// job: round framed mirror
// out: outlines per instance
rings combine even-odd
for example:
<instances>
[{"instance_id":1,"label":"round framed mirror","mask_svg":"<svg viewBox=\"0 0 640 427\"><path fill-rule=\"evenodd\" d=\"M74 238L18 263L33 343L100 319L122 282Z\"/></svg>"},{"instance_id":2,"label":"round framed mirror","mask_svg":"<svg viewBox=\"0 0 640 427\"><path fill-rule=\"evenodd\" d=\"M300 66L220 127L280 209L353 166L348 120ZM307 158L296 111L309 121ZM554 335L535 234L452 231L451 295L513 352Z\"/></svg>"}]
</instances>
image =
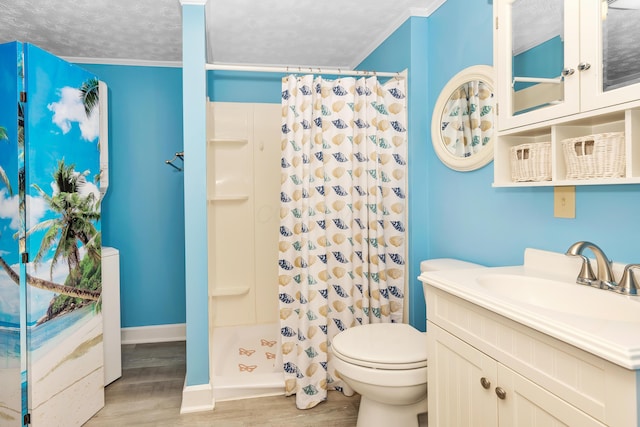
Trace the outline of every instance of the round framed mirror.
<instances>
[{"instance_id":1,"label":"round framed mirror","mask_svg":"<svg viewBox=\"0 0 640 427\"><path fill-rule=\"evenodd\" d=\"M481 168L490 162L493 158L494 108L493 67L485 65L477 65L465 69L458 73L446 84L436 102L433 113L431 131L434 150L442 162L450 168L459 171L469 171Z\"/></svg>"}]
</instances>

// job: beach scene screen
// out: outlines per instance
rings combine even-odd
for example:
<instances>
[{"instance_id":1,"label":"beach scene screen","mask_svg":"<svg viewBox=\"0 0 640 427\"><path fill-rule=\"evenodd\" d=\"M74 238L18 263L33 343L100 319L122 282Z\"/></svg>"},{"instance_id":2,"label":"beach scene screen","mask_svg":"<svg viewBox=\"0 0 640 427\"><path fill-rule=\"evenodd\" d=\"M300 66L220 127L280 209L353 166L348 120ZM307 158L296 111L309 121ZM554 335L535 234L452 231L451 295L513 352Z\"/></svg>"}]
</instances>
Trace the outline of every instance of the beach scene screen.
<instances>
[{"instance_id":1,"label":"beach scene screen","mask_svg":"<svg viewBox=\"0 0 640 427\"><path fill-rule=\"evenodd\" d=\"M0 252L0 302L17 289L22 289L24 302L19 308L21 341L18 358L26 356L27 363L21 371L21 386L33 425L81 425L104 405L104 391L101 300L101 243L99 173L99 104L98 79L92 74L33 45L24 44L16 65L18 81L23 80L24 93L18 96L18 109L13 103L14 121L18 122L15 182L0 182L0 229L2 233ZM12 211L2 209L2 205L15 206Z\"/></svg>"}]
</instances>

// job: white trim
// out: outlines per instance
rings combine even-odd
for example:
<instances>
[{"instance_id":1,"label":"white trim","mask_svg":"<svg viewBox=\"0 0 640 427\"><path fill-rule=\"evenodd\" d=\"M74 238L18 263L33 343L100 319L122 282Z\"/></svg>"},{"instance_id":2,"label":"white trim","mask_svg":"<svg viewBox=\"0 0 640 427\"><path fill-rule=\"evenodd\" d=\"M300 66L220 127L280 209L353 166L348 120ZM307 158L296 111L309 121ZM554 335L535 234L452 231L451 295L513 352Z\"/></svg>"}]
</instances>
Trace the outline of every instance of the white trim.
<instances>
[{"instance_id":1,"label":"white trim","mask_svg":"<svg viewBox=\"0 0 640 427\"><path fill-rule=\"evenodd\" d=\"M372 53L401 26L412 16L423 17L428 17L447 0L434 0L427 8L412 8L406 13L401 14L396 20L392 21L387 30L380 33L369 45L369 47L363 50L364 53L352 64L351 69L355 68L365 60Z\"/></svg>"},{"instance_id":2,"label":"white trim","mask_svg":"<svg viewBox=\"0 0 640 427\"><path fill-rule=\"evenodd\" d=\"M205 5L207 2L207 0L179 0L182 6L187 5Z\"/></svg>"},{"instance_id":3,"label":"white trim","mask_svg":"<svg viewBox=\"0 0 640 427\"><path fill-rule=\"evenodd\" d=\"M159 61L136 59L112 58L100 58L78 57L61 57L65 60L69 62L81 64L94 64L113 65L134 66L157 67L169 67L182 68L182 61Z\"/></svg>"},{"instance_id":4,"label":"white trim","mask_svg":"<svg viewBox=\"0 0 640 427\"><path fill-rule=\"evenodd\" d=\"M183 389L181 406L180 410L180 414L208 411L212 411L215 406L215 400L213 392L213 388L211 384L206 384L191 386L186 386L186 377L185 380L185 384Z\"/></svg>"},{"instance_id":5,"label":"white trim","mask_svg":"<svg viewBox=\"0 0 640 427\"><path fill-rule=\"evenodd\" d=\"M428 8L410 8L409 11L409 17L428 17L432 12L431 8L430 7Z\"/></svg>"},{"instance_id":6,"label":"white trim","mask_svg":"<svg viewBox=\"0 0 640 427\"><path fill-rule=\"evenodd\" d=\"M121 328L121 344L133 344L148 343L163 342L186 341L186 324L167 324L165 325L157 325L138 327Z\"/></svg>"},{"instance_id":7,"label":"white trim","mask_svg":"<svg viewBox=\"0 0 640 427\"><path fill-rule=\"evenodd\" d=\"M447 1L445 0L434 0L426 7L427 13L426 17L427 16L429 16L433 13L441 6ZM423 15L419 15L417 16L421 16Z\"/></svg>"}]
</instances>

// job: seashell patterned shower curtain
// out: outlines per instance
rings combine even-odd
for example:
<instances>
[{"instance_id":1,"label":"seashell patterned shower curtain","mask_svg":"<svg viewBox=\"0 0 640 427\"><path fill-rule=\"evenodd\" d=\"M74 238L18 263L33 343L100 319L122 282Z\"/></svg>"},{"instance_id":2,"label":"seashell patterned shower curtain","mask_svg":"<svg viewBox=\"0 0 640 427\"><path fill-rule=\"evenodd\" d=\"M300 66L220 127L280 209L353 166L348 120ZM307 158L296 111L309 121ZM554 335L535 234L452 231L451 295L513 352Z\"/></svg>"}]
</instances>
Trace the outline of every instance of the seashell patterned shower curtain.
<instances>
[{"instance_id":1,"label":"seashell patterned shower curtain","mask_svg":"<svg viewBox=\"0 0 640 427\"><path fill-rule=\"evenodd\" d=\"M405 79L391 79L383 85L374 77L329 79L308 75L300 77L290 76L282 80L281 221L279 243L279 289L282 351L287 395L296 394L296 404L299 409L311 408L326 399L328 388L351 393L331 366L331 339L341 331L361 324L402 321L405 283L407 136Z\"/></svg>"}]
</instances>

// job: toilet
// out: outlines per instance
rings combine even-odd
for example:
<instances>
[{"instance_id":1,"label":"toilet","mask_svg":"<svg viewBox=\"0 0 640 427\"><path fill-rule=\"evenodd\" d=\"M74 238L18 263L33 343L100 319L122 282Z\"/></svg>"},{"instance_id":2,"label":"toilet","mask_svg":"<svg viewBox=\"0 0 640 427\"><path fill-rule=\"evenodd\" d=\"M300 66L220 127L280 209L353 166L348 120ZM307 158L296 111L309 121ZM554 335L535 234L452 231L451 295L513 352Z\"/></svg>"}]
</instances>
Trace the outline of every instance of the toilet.
<instances>
[{"instance_id":1,"label":"toilet","mask_svg":"<svg viewBox=\"0 0 640 427\"><path fill-rule=\"evenodd\" d=\"M398 426L407 427L418 426L418 414L427 412L427 354L426 333L421 332L406 323L379 323L357 326L338 333L331 343L332 361L335 369L346 384L361 395L357 427L375 427ZM482 268L480 265L453 259L433 259L421 262L421 272L430 271L470 268Z\"/></svg>"}]
</instances>

